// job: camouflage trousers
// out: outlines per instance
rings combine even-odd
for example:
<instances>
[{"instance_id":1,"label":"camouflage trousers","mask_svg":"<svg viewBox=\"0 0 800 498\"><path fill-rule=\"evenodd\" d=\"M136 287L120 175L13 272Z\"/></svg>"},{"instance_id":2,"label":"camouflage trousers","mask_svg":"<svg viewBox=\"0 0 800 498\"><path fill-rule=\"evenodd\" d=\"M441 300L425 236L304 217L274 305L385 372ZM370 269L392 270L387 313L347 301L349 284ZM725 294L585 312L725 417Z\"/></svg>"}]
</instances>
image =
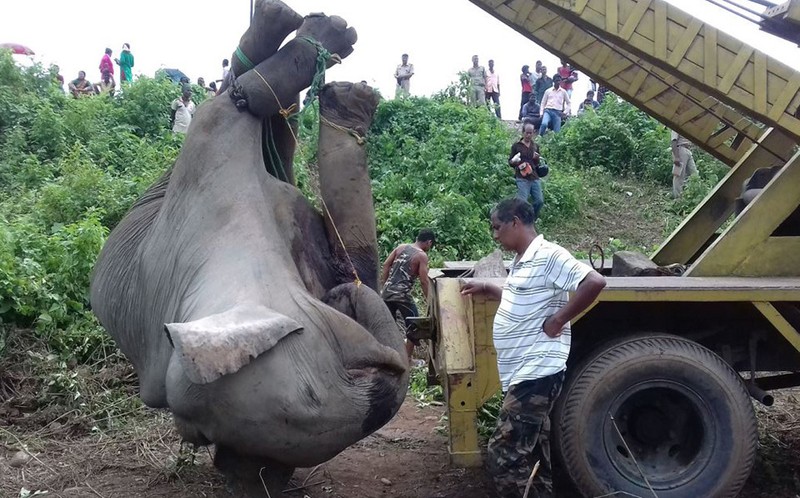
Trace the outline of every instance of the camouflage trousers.
<instances>
[{"instance_id":1,"label":"camouflage trousers","mask_svg":"<svg viewBox=\"0 0 800 498\"><path fill-rule=\"evenodd\" d=\"M555 400L560 393L564 378L564 371L557 374L511 386L506 394L498 417L497 426L488 443L488 468L499 496L505 498L519 498L523 496L530 475L536 462L540 461L540 465L528 496L530 498L549 498L553 496L552 471L550 452L550 414Z\"/></svg>"}]
</instances>

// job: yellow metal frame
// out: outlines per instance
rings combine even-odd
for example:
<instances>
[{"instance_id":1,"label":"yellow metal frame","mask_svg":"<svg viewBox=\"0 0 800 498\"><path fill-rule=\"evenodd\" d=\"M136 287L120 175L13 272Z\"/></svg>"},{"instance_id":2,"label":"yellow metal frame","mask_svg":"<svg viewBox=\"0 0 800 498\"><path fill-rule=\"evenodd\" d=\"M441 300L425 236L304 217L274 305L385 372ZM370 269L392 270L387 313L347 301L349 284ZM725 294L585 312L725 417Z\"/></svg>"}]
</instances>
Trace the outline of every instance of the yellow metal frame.
<instances>
[{"instance_id":1,"label":"yellow metal frame","mask_svg":"<svg viewBox=\"0 0 800 498\"><path fill-rule=\"evenodd\" d=\"M449 443L448 448L452 464L464 467L479 466L482 462L477 429L478 409L500 389L495 352L492 340L492 321L499 303L481 298L466 298L460 294L460 279L439 278L434 281L432 298L436 304L434 308L437 315L437 336L434 350L437 370L445 390L448 414Z\"/></svg>"},{"instance_id":2,"label":"yellow metal frame","mask_svg":"<svg viewBox=\"0 0 800 498\"><path fill-rule=\"evenodd\" d=\"M800 276L800 237L772 237L771 235L778 226L800 206L800 152L798 152L720 236L691 266L685 275L692 276L737 275L742 276Z\"/></svg>"},{"instance_id":3,"label":"yellow metal frame","mask_svg":"<svg viewBox=\"0 0 800 498\"><path fill-rule=\"evenodd\" d=\"M448 448L452 464L463 467L474 467L482 464L477 428L478 413L482 405L501 389L492 339L492 323L499 303L479 296L464 297L460 293L461 279L437 276L432 283L433 292L431 296L437 329L434 350L437 373L444 386L448 416L449 442ZM785 278L699 277L612 277L607 279L608 285L588 310L574 320L574 325L598 303L609 302L731 302L752 303L790 344L800 352L800 334L770 302L800 302L800 277ZM501 286L505 279L480 279Z\"/></svg>"},{"instance_id":4,"label":"yellow metal frame","mask_svg":"<svg viewBox=\"0 0 800 498\"><path fill-rule=\"evenodd\" d=\"M554 53L571 61L574 65L597 81L601 81L619 95L671 128L678 131L721 161L731 166L738 163L763 134L765 130L762 125L745 114L723 103L692 85L681 80L680 76L666 71L644 60L623 45L611 42L600 33L590 32L541 3L528 0L514 0L503 3L473 0L474 3L520 33ZM765 143L764 154L771 150L770 165L775 159L783 163L787 159L783 147L767 148Z\"/></svg>"},{"instance_id":5,"label":"yellow metal frame","mask_svg":"<svg viewBox=\"0 0 800 498\"><path fill-rule=\"evenodd\" d=\"M782 151L785 157L783 162L788 161L795 144L793 140L779 130L770 129L758 140L765 147L753 146L740 160L725 177L666 240L651 257L654 262L663 265L674 263L687 264L730 217L733 212L735 199L741 195L742 185L753 173L756 169L774 164L774 156L765 150Z\"/></svg>"},{"instance_id":6,"label":"yellow metal frame","mask_svg":"<svg viewBox=\"0 0 800 498\"><path fill-rule=\"evenodd\" d=\"M770 302L753 302L753 304L762 314L787 341L797 350L800 351L800 334L780 313Z\"/></svg>"},{"instance_id":7,"label":"yellow metal frame","mask_svg":"<svg viewBox=\"0 0 800 498\"><path fill-rule=\"evenodd\" d=\"M800 119L794 116L794 111L800 104L800 73L765 53L757 50L738 39L703 22L663 0L535 0L540 4L593 32L600 32L609 40L620 44L655 65L675 74L723 102L747 113L762 122L781 128L798 140L800 136ZM479 3L501 5L506 0L488 0ZM520 3L531 3L533 0L516 0Z\"/></svg>"}]
</instances>

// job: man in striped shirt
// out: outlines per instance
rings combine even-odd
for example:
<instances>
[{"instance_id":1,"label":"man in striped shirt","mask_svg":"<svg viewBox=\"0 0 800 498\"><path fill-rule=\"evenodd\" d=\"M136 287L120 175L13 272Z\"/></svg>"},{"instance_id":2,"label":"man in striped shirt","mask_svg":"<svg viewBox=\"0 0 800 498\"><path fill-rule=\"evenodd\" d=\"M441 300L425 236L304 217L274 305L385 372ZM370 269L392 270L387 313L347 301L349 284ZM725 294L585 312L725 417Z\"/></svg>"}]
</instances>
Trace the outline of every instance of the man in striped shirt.
<instances>
[{"instance_id":1,"label":"man in striped shirt","mask_svg":"<svg viewBox=\"0 0 800 498\"><path fill-rule=\"evenodd\" d=\"M547 241L535 231L533 207L517 198L501 201L490 214L493 237L504 249L514 251L516 255L503 288L481 281L468 281L462 287L462 295L481 293L501 301L494 320L493 335L502 389L505 395L495 431L488 444L488 466L500 497L522 497L534 464L538 459L540 467L532 486L536 497L552 497L551 467L549 445L550 411L561 390L571 343L570 320L591 305L605 286L605 279L588 266L578 261L565 249Z\"/></svg>"}]
</instances>

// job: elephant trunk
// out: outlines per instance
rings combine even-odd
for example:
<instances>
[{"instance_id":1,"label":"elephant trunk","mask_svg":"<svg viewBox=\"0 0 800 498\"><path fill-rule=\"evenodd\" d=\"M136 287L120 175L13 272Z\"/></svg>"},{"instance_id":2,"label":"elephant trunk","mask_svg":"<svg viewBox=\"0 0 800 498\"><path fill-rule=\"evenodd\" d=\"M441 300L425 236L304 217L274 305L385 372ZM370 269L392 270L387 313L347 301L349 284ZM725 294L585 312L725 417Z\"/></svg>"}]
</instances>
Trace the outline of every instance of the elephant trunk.
<instances>
[{"instance_id":1,"label":"elephant trunk","mask_svg":"<svg viewBox=\"0 0 800 498\"><path fill-rule=\"evenodd\" d=\"M352 318L375 338L379 345L370 345L369 341L357 340L343 341L348 347L341 352L343 361L350 375L365 380L368 390L369 407L362 425L363 434L369 434L387 422L398 410L404 399L409 375L402 334L379 295L370 288L349 283L338 286L327 293L324 301L331 307ZM342 329L337 334L351 334L353 330Z\"/></svg>"},{"instance_id":2,"label":"elephant trunk","mask_svg":"<svg viewBox=\"0 0 800 498\"><path fill-rule=\"evenodd\" d=\"M377 292L379 262L377 248L377 239L371 186L367 164L366 143L366 134L379 101L376 93L368 85L339 82L326 85L319 94L320 108L320 127L318 151L320 192L324 203L326 227L333 254L339 264L341 281L352 280L352 271L355 270L360 280Z\"/></svg>"}]
</instances>

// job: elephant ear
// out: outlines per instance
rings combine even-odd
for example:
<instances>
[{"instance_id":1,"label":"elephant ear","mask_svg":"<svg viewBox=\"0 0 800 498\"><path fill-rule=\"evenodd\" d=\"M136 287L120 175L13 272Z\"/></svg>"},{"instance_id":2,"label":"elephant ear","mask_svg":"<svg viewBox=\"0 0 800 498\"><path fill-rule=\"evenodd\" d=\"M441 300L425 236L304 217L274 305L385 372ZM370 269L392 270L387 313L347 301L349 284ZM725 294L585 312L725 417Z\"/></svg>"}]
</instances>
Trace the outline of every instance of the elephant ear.
<instances>
[{"instance_id":1,"label":"elephant ear","mask_svg":"<svg viewBox=\"0 0 800 498\"><path fill-rule=\"evenodd\" d=\"M224 375L236 372L262 353L269 350L290 333L303 330L301 324L287 316L262 306L239 306L228 311L212 315L190 322L165 324L165 331L177 354L178 360L190 381L197 384L210 383Z\"/></svg>"}]
</instances>

